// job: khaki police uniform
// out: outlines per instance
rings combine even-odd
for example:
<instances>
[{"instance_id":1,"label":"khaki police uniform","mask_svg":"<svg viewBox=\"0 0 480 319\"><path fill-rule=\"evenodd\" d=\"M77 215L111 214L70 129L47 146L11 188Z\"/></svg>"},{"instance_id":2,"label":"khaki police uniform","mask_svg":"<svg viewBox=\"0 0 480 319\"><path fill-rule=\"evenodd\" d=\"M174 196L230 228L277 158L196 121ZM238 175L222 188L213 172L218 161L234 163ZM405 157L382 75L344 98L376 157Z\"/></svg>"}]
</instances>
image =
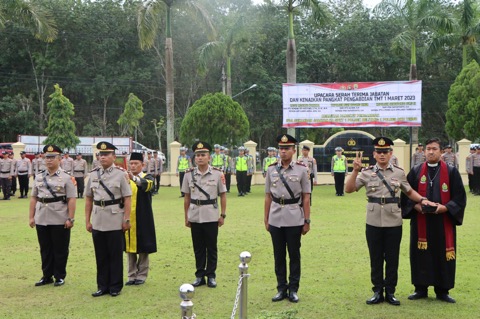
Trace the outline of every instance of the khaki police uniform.
<instances>
[{"instance_id":1,"label":"khaki police uniform","mask_svg":"<svg viewBox=\"0 0 480 319\"><path fill-rule=\"evenodd\" d=\"M297 292L299 287L301 263L300 256L301 236L303 227L305 223L304 211L302 207L302 195L311 192L310 178L307 167L300 162L296 162L292 161L286 169L281 166L281 162L275 163L269 166L267 170L265 185L265 193L271 195L272 199L268 215L269 232L271 234L274 252L276 278L278 291L286 292L287 288L290 292ZM290 265L289 284L287 280L286 245L288 248L288 252L290 260ZM292 199L284 184L280 178L280 173L284 177L294 195Z\"/></svg>"},{"instance_id":2,"label":"khaki police uniform","mask_svg":"<svg viewBox=\"0 0 480 319\"><path fill-rule=\"evenodd\" d=\"M60 165L63 170L68 174L72 175L73 170L73 166L74 162L73 158L69 157L64 157L61 161Z\"/></svg>"},{"instance_id":3,"label":"khaki police uniform","mask_svg":"<svg viewBox=\"0 0 480 319\"><path fill-rule=\"evenodd\" d=\"M310 206L312 205L312 201L313 185L317 183L317 164L315 158L306 156L308 157L299 156L298 160L304 164L307 167L310 180L311 189L310 198Z\"/></svg>"},{"instance_id":4,"label":"khaki police uniform","mask_svg":"<svg viewBox=\"0 0 480 319\"><path fill-rule=\"evenodd\" d=\"M5 200L9 200L11 195L11 192L12 180L14 177L14 171L15 173L13 160L8 157L8 155L4 154L4 157L0 163L0 179L1 183L2 191L4 195L3 199Z\"/></svg>"},{"instance_id":5,"label":"khaki police uniform","mask_svg":"<svg viewBox=\"0 0 480 319\"><path fill-rule=\"evenodd\" d=\"M31 160L26 157L25 157L18 160L17 159L15 171L16 169L16 171L19 183L20 193L20 198L27 198L27 194L29 189L29 179L32 174L33 174Z\"/></svg>"},{"instance_id":6,"label":"khaki police uniform","mask_svg":"<svg viewBox=\"0 0 480 319\"><path fill-rule=\"evenodd\" d=\"M196 278L216 278L217 257L218 218L220 217L218 195L226 192L226 187L223 181L223 174L221 170L209 166L207 171L203 173L196 168L191 168L185 172L182 188L182 193L190 194L190 204L188 210L188 220L191 226L192 239L196 262L196 270L195 274ZM210 199L194 185L194 179L196 184L206 192L210 197Z\"/></svg>"},{"instance_id":7,"label":"khaki police uniform","mask_svg":"<svg viewBox=\"0 0 480 319\"><path fill-rule=\"evenodd\" d=\"M371 264L371 279L374 292L383 292L384 286L387 293L394 294L398 279L398 265L400 244L402 233L402 217L400 205L400 191L407 192L411 191L411 186L408 184L404 170L389 163L389 166L384 170L377 165L371 166L361 171L357 177L355 183L356 191L365 186L368 200L366 216L366 236L370 254ZM393 197L388 189L379 177L379 173L383 175L385 180L395 193L395 197ZM383 275L383 259L386 262L385 279Z\"/></svg>"},{"instance_id":8,"label":"khaki police uniform","mask_svg":"<svg viewBox=\"0 0 480 319\"><path fill-rule=\"evenodd\" d=\"M66 174L62 169L58 169L57 171L51 174L47 171L37 174L35 177L32 189L32 201L35 201L35 211L34 216L38 240L39 241L42 264L43 278L51 278L53 275L57 280L66 278L66 267L69 254L69 246L71 229L64 226L69 216L67 200L76 197L76 188L70 175ZM48 188L49 186L54 195Z\"/></svg>"},{"instance_id":9,"label":"khaki police uniform","mask_svg":"<svg viewBox=\"0 0 480 319\"><path fill-rule=\"evenodd\" d=\"M43 158L39 156L39 157L32 160L32 167L34 178L37 174L42 173L46 170L46 168L45 163Z\"/></svg>"},{"instance_id":10,"label":"khaki police uniform","mask_svg":"<svg viewBox=\"0 0 480 319\"><path fill-rule=\"evenodd\" d=\"M95 251L97 266L97 285L99 290L114 293L119 293L123 286L123 249L124 235L122 230L122 226L124 219L124 210L121 200L132 195L132 191L124 170L114 165L106 169L96 168L90 172L85 192L85 196L93 198L93 206L91 215L92 233ZM100 183L100 179L114 196L113 200L108 193Z\"/></svg>"},{"instance_id":11,"label":"khaki police uniform","mask_svg":"<svg viewBox=\"0 0 480 319\"><path fill-rule=\"evenodd\" d=\"M468 184L470 193L473 193L473 175L472 158L473 154L471 152L466 158L466 170L468 177Z\"/></svg>"},{"instance_id":12,"label":"khaki police uniform","mask_svg":"<svg viewBox=\"0 0 480 319\"><path fill-rule=\"evenodd\" d=\"M420 164L424 163L426 161L426 157L424 151L417 151L419 152L415 152L412 157L412 161L411 166L412 168L417 165Z\"/></svg>"},{"instance_id":13,"label":"khaki police uniform","mask_svg":"<svg viewBox=\"0 0 480 319\"><path fill-rule=\"evenodd\" d=\"M17 189L17 181L16 176L17 172L16 169L16 165L17 159L13 158L13 154L10 154L9 156L12 161L12 164L14 168L14 172L11 181L11 188L10 192L12 196L14 196Z\"/></svg>"},{"instance_id":14,"label":"khaki police uniform","mask_svg":"<svg viewBox=\"0 0 480 319\"><path fill-rule=\"evenodd\" d=\"M473 175L473 193L476 195L480 195L480 151L479 153L477 148L477 152L473 154L471 160L471 164Z\"/></svg>"},{"instance_id":15,"label":"khaki police uniform","mask_svg":"<svg viewBox=\"0 0 480 319\"><path fill-rule=\"evenodd\" d=\"M446 152L441 155L441 159L449 165L454 167L458 168L458 164L456 155L452 152L448 153Z\"/></svg>"},{"instance_id":16,"label":"khaki police uniform","mask_svg":"<svg viewBox=\"0 0 480 319\"><path fill-rule=\"evenodd\" d=\"M82 158L83 159L75 159L73 163L73 175L75 179L77 184L78 198L83 198L84 189L85 183L85 177L87 176L88 172L88 166L86 160Z\"/></svg>"},{"instance_id":17,"label":"khaki police uniform","mask_svg":"<svg viewBox=\"0 0 480 319\"><path fill-rule=\"evenodd\" d=\"M158 192L160 185L161 175L163 172L163 163L161 159L158 155L156 157L155 154L153 158L154 162L154 166L155 172L154 178L155 176L155 193L159 193Z\"/></svg>"},{"instance_id":18,"label":"khaki police uniform","mask_svg":"<svg viewBox=\"0 0 480 319\"><path fill-rule=\"evenodd\" d=\"M392 153L390 160L390 162L392 165L399 166L398 162L398 158L393 154Z\"/></svg>"}]
</instances>

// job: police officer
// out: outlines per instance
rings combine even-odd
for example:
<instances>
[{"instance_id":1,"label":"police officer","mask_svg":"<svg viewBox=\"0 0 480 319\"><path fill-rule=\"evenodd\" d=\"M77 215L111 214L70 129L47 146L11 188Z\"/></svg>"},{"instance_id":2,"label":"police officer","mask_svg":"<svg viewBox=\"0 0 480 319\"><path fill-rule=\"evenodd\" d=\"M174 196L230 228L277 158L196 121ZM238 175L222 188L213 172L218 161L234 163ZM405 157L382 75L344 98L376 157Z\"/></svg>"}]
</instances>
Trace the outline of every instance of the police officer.
<instances>
[{"instance_id":1,"label":"police officer","mask_svg":"<svg viewBox=\"0 0 480 319\"><path fill-rule=\"evenodd\" d=\"M3 156L2 162L1 160L0 165L0 179L1 183L2 191L4 195L3 200L10 200L11 192L12 181L14 178L14 165L12 159L9 158L8 153L4 151L2 154Z\"/></svg>"},{"instance_id":2,"label":"police officer","mask_svg":"<svg viewBox=\"0 0 480 319\"><path fill-rule=\"evenodd\" d=\"M65 152L64 154L64 158L61 161L60 167L61 165L61 167L67 174L72 175L73 171L73 165L74 159L69 156L69 152Z\"/></svg>"},{"instance_id":3,"label":"police officer","mask_svg":"<svg viewBox=\"0 0 480 319\"><path fill-rule=\"evenodd\" d=\"M234 173L232 174L236 175L237 184L238 196L245 196L247 193L247 181L248 161L248 157L245 156L245 147L241 146L238 149L239 154L235 159Z\"/></svg>"},{"instance_id":4,"label":"police officer","mask_svg":"<svg viewBox=\"0 0 480 319\"><path fill-rule=\"evenodd\" d=\"M8 158L12 161L13 169L13 174L11 178L11 184L10 195L13 196L15 195L17 188L17 183L16 174L17 176L16 165L17 159L14 158L14 154L13 152L9 152L8 154L7 152Z\"/></svg>"},{"instance_id":5,"label":"police officer","mask_svg":"<svg viewBox=\"0 0 480 319\"><path fill-rule=\"evenodd\" d=\"M21 159L17 160L15 168L16 173L16 177L17 177L19 182L20 194L19 198L27 198L29 187L29 178L33 175L32 166L30 159L26 157L26 152L22 151L20 153Z\"/></svg>"},{"instance_id":6,"label":"police officer","mask_svg":"<svg viewBox=\"0 0 480 319\"><path fill-rule=\"evenodd\" d=\"M100 168L101 166L99 158L99 153L97 153L99 152L95 153L95 160L92 161L92 170L97 169L95 168Z\"/></svg>"},{"instance_id":7,"label":"police officer","mask_svg":"<svg viewBox=\"0 0 480 319\"><path fill-rule=\"evenodd\" d=\"M403 191L412 201L435 205L412 189L407 181L404 170L399 167L393 165L389 162L392 152L393 141L386 137L378 137L373 140L374 148L373 156L376 160L376 164L362 170L362 160L358 152L353 164L353 171L346 184L346 192L351 193L365 187L368 200L366 222L366 237L370 256L371 278L374 295L365 302L370 305L380 303L385 300L392 305L400 305L400 301L396 299L394 295L398 279L398 268L400 245L402 234L402 216L400 206L399 190ZM385 263L385 277L384 274L384 261Z\"/></svg>"},{"instance_id":8,"label":"police officer","mask_svg":"<svg viewBox=\"0 0 480 319\"><path fill-rule=\"evenodd\" d=\"M33 176L36 176L39 172L39 166L40 156L40 152L37 152L33 155L35 155L35 157L32 161L32 166Z\"/></svg>"},{"instance_id":9,"label":"police officer","mask_svg":"<svg viewBox=\"0 0 480 319\"><path fill-rule=\"evenodd\" d=\"M197 167L186 171L182 187L182 191L185 195L184 202L185 225L191 229L191 233L196 263L195 281L191 284L196 287L207 284L211 288L216 288L217 247L218 228L222 226L226 217L226 190L224 177L222 171L209 165L210 158L211 146L205 142L198 141L192 147L195 154L195 162ZM220 198L220 215L219 210L218 195Z\"/></svg>"},{"instance_id":10,"label":"police officer","mask_svg":"<svg viewBox=\"0 0 480 319\"><path fill-rule=\"evenodd\" d=\"M255 164L253 156L250 153L249 155L249 150L247 147L245 150L245 155L247 158L247 165L248 169L247 170L246 189L245 195L249 193L251 193L251 187L252 179L255 169Z\"/></svg>"},{"instance_id":11,"label":"police officer","mask_svg":"<svg viewBox=\"0 0 480 319\"><path fill-rule=\"evenodd\" d=\"M297 159L300 161L307 167L309 176L310 178L311 189L310 198L310 207L312 204L312 199L313 185L317 185L317 163L315 159L315 158L309 156L310 149L307 145L303 145L302 150L302 155Z\"/></svg>"},{"instance_id":12,"label":"police officer","mask_svg":"<svg viewBox=\"0 0 480 319\"><path fill-rule=\"evenodd\" d=\"M466 158L466 170L468 177L468 184L470 193L473 193L473 187L474 183L473 178L473 171L472 160L473 154L477 153L476 152L476 148L473 146L471 146L469 155Z\"/></svg>"},{"instance_id":13,"label":"police officer","mask_svg":"<svg viewBox=\"0 0 480 319\"><path fill-rule=\"evenodd\" d=\"M149 174L153 176L154 178L156 175L156 166L154 158L152 156L152 152L148 151L147 154L147 158L145 162L146 167L145 165L146 174ZM155 192L154 193L155 195Z\"/></svg>"},{"instance_id":14,"label":"police officer","mask_svg":"<svg viewBox=\"0 0 480 319\"><path fill-rule=\"evenodd\" d=\"M76 181L77 185L77 197L79 198L83 198L84 188L84 181L86 177L88 172L87 169L87 165L88 167L86 160L82 158L82 154L77 152L76 157L76 158L73 163L73 175Z\"/></svg>"},{"instance_id":15,"label":"police officer","mask_svg":"<svg viewBox=\"0 0 480 319\"><path fill-rule=\"evenodd\" d=\"M85 208L86 226L87 231L92 233L97 267L97 284L98 290L91 295L95 298L109 293L113 297L118 296L123 286L123 254L124 236L123 231L130 229L130 217L132 192L127 173L121 168L114 165L116 147L110 143L102 141L95 145L99 151L101 167L90 171L85 194L86 198Z\"/></svg>"},{"instance_id":16,"label":"police officer","mask_svg":"<svg viewBox=\"0 0 480 319\"><path fill-rule=\"evenodd\" d=\"M412 159L411 166L412 168L417 165L420 164L424 163L426 161L426 157L424 152L423 149L423 144L421 143L419 143L416 152L413 154Z\"/></svg>"},{"instance_id":17,"label":"police officer","mask_svg":"<svg viewBox=\"0 0 480 319\"><path fill-rule=\"evenodd\" d=\"M163 171L163 161L158 155L158 151L154 151L153 154L154 165L155 173L154 178L155 176L155 189L154 194L158 194L158 192L160 185L161 175Z\"/></svg>"},{"instance_id":18,"label":"police officer","mask_svg":"<svg viewBox=\"0 0 480 319\"><path fill-rule=\"evenodd\" d=\"M225 177L227 193L231 192L230 191L231 181L232 168L233 164L232 163L232 159L230 155L229 157L229 149L222 146L221 149L221 153L223 153L225 157Z\"/></svg>"},{"instance_id":19,"label":"police officer","mask_svg":"<svg viewBox=\"0 0 480 319\"><path fill-rule=\"evenodd\" d=\"M210 164L212 166L216 168L217 168L223 172L225 172L226 163L224 154L222 154L220 153L221 149L221 147L219 144L215 144L214 147L214 152L211 157Z\"/></svg>"},{"instance_id":20,"label":"police officer","mask_svg":"<svg viewBox=\"0 0 480 319\"><path fill-rule=\"evenodd\" d=\"M332 157L331 166L331 173L334 177L336 193L336 196L344 196L344 186L345 176L348 175L348 165L346 157L342 154L343 150L341 147L336 147L335 150L336 154Z\"/></svg>"},{"instance_id":21,"label":"police officer","mask_svg":"<svg viewBox=\"0 0 480 319\"><path fill-rule=\"evenodd\" d=\"M472 155L471 162L471 170L473 173L473 194L476 195L480 195L480 145L476 145L476 152Z\"/></svg>"},{"instance_id":22,"label":"police officer","mask_svg":"<svg viewBox=\"0 0 480 319\"><path fill-rule=\"evenodd\" d=\"M177 164L176 175L179 176L180 190L183 190L182 189L183 181L184 179L185 171L192 167L192 162L190 156L186 155L187 149L186 147L180 147L180 156L178 157ZM184 197L184 193L181 191L181 196L179 197Z\"/></svg>"},{"instance_id":23,"label":"police officer","mask_svg":"<svg viewBox=\"0 0 480 319\"><path fill-rule=\"evenodd\" d=\"M264 221L266 230L270 233L272 239L275 267L275 272L277 280L277 294L272 298L273 302L280 301L288 297L291 302L299 302L298 293L301 269L300 249L301 243L301 236L306 234L310 229L310 178L307 167L300 161L296 162L292 160L297 142L292 136L286 134L277 137L281 160L269 166L266 177L265 189ZM289 267L290 271L288 283L287 279L286 249L288 251L290 262Z\"/></svg>"},{"instance_id":24,"label":"police officer","mask_svg":"<svg viewBox=\"0 0 480 319\"><path fill-rule=\"evenodd\" d=\"M449 165L454 167L458 168L458 163L456 155L453 153L452 152L452 147L449 143L449 145L446 145L444 149L445 152L441 155L441 159Z\"/></svg>"},{"instance_id":25,"label":"police officer","mask_svg":"<svg viewBox=\"0 0 480 319\"><path fill-rule=\"evenodd\" d=\"M268 156L264 158L262 168L262 174L264 178L266 177L266 173L269 166L277 161L277 159L275 155L275 148L273 147L269 147L267 148Z\"/></svg>"},{"instance_id":26,"label":"police officer","mask_svg":"<svg viewBox=\"0 0 480 319\"><path fill-rule=\"evenodd\" d=\"M40 173L35 176L30 203L29 214L29 226L36 229L40 250L43 276L34 286L41 286L54 283L54 286L60 286L64 284L66 275L66 268L69 252L70 233L71 229L74 225L76 205L76 188L71 177L59 168L60 162L61 150L58 146L52 145L47 145L43 148L46 155L46 161L47 169L44 173ZM52 276L56 279L53 281Z\"/></svg>"}]
</instances>

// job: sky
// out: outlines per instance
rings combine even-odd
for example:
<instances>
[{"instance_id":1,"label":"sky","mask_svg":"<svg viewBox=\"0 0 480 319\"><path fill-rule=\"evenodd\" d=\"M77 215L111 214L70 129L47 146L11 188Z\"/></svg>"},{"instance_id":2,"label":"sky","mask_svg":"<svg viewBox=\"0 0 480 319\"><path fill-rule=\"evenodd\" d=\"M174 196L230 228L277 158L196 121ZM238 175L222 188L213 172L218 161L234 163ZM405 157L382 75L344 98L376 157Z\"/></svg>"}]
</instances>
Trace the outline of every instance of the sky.
<instances>
[{"instance_id":1,"label":"sky","mask_svg":"<svg viewBox=\"0 0 480 319\"><path fill-rule=\"evenodd\" d=\"M381 1L379 0L363 0L364 3L367 7L372 8ZM255 4L259 4L263 3L263 0L253 0L251 1Z\"/></svg>"}]
</instances>

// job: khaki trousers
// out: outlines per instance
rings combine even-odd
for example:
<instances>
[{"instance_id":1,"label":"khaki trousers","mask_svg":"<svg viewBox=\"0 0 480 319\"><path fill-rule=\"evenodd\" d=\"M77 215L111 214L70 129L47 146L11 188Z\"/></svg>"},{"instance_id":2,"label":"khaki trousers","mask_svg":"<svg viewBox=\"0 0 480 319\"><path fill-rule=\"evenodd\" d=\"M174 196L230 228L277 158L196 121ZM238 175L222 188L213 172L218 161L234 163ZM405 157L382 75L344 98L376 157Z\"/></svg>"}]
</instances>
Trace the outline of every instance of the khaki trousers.
<instances>
[{"instance_id":1,"label":"khaki trousers","mask_svg":"<svg viewBox=\"0 0 480 319\"><path fill-rule=\"evenodd\" d=\"M149 265L149 254L145 253L141 253L137 254L133 253L127 253L128 263L128 280L146 280L148 275Z\"/></svg>"}]
</instances>

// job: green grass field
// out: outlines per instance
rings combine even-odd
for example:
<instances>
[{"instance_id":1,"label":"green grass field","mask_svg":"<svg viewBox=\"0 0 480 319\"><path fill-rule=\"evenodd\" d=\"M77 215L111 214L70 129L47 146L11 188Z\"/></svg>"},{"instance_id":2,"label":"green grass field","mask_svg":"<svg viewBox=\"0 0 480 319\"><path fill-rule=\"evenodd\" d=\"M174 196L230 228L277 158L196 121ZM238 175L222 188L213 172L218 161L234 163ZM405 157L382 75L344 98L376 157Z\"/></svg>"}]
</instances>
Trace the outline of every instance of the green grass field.
<instances>
[{"instance_id":1,"label":"green grass field","mask_svg":"<svg viewBox=\"0 0 480 319\"><path fill-rule=\"evenodd\" d=\"M227 220L219 235L219 262L217 272L218 287L214 290L205 286L197 288L194 299L194 311L199 319L230 318L238 279L239 253L245 250L251 252L248 313L251 318L479 318L480 282L479 270L480 262L480 197L468 196L468 203L463 226L457 228L458 234L456 287L450 294L457 299L457 304L449 304L435 300L433 290L428 300L410 301L406 298L412 291L408 253L409 222L405 221L401 251L397 297L403 304L398 308L386 303L370 306L364 303L372 294L369 276L369 260L365 237L365 191L340 197L334 196L334 186L319 186L314 188L311 231L302 240L302 276L299 293L300 301L297 305L286 301L271 303L271 297L276 293L271 240L263 225L263 186L255 186L247 197L236 197L236 191L227 195ZM84 200L77 200L76 224L72 231L71 245L66 284L61 287L34 287L34 283L41 277L40 254L35 230L28 227L28 200L18 199L0 202L0 249L0 318L180 318L178 290L181 284L194 281L194 259L189 229L184 226L183 205L178 188L163 187L154 199L154 208L159 252L151 255L151 269L146 284L142 286L125 287L118 298L108 296L93 298L90 294L96 290L96 271L92 240L84 225Z\"/></svg>"}]
</instances>

